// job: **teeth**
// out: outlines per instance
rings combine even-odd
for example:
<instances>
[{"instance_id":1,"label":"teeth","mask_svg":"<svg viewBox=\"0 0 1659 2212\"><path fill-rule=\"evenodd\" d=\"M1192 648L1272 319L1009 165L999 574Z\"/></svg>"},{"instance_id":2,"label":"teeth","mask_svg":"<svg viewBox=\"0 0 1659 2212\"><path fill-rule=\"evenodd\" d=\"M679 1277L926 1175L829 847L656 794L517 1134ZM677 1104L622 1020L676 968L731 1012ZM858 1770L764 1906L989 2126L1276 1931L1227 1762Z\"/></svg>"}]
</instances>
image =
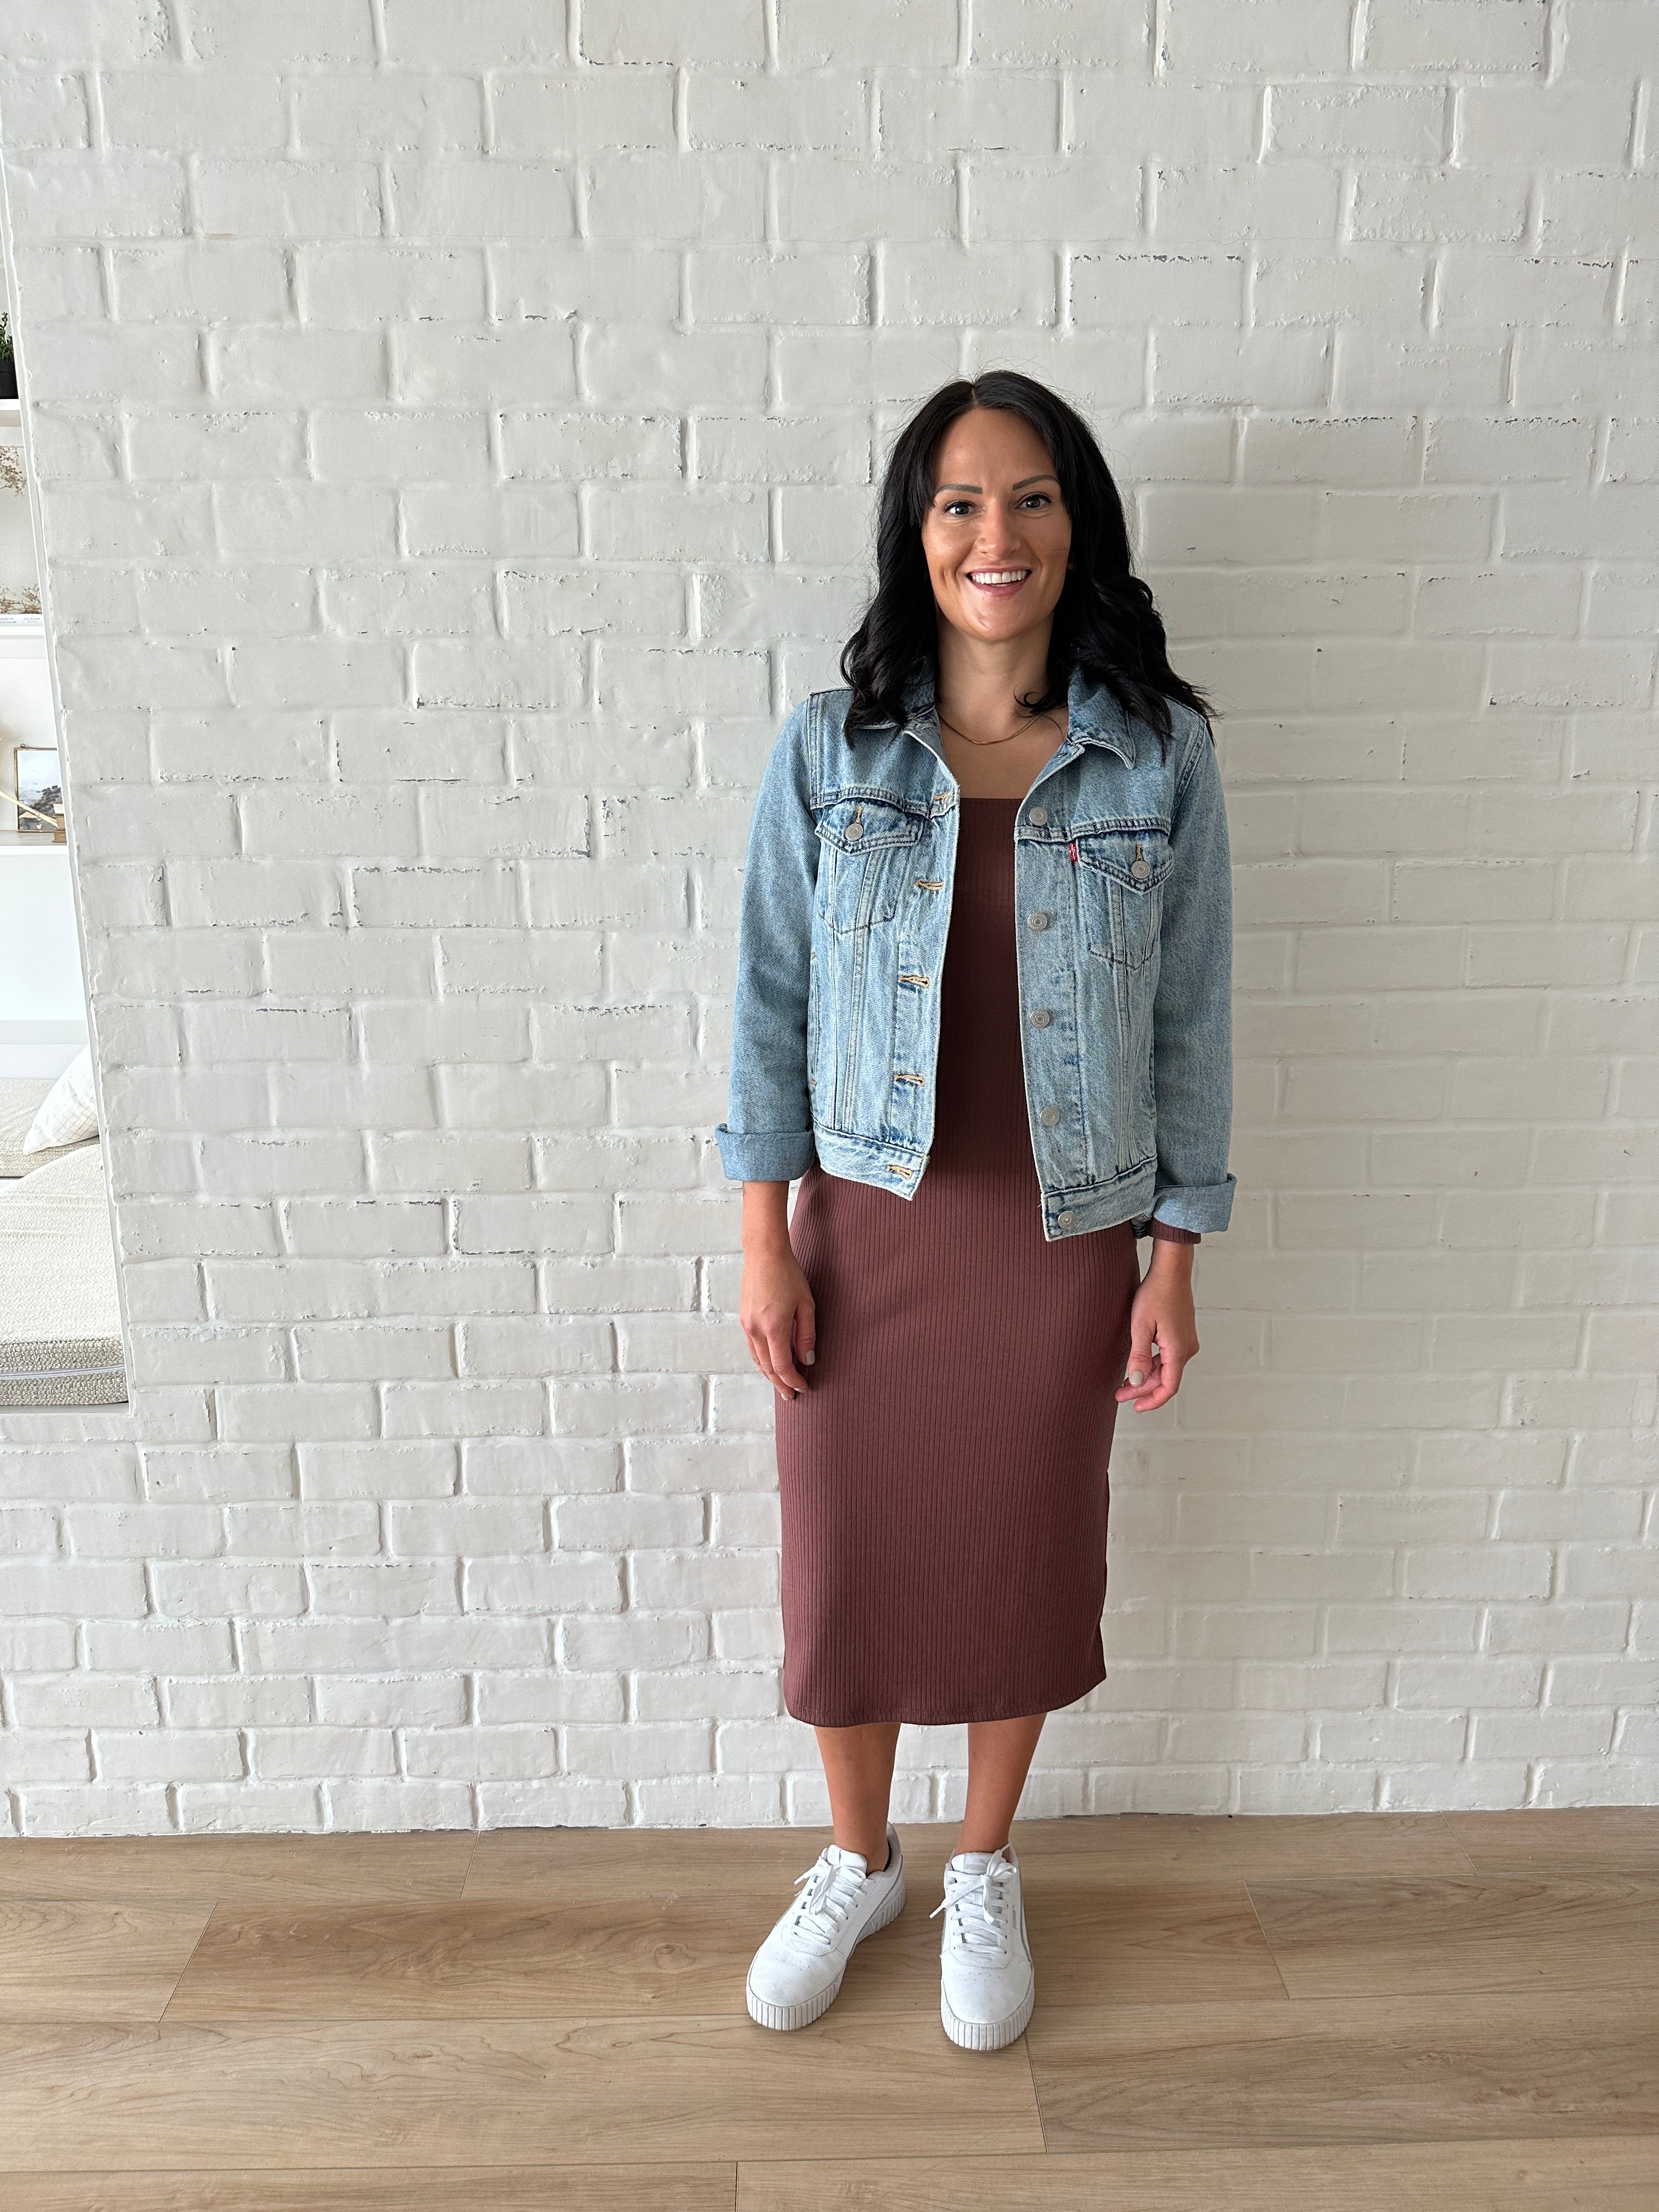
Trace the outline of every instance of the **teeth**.
<instances>
[{"instance_id":1,"label":"teeth","mask_svg":"<svg viewBox=\"0 0 1659 2212\"><path fill-rule=\"evenodd\" d=\"M1002 571L969 572L970 580L980 584L994 584L1022 580L1030 572L1022 568Z\"/></svg>"}]
</instances>

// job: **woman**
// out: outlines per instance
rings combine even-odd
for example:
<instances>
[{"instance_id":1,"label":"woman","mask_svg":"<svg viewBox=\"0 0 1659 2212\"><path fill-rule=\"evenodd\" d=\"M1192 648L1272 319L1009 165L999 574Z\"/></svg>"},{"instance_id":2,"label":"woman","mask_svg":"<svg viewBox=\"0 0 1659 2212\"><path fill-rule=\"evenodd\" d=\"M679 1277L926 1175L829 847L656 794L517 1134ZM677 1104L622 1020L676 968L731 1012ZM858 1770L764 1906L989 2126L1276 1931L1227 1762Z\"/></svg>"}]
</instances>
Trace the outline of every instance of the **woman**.
<instances>
[{"instance_id":1,"label":"woman","mask_svg":"<svg viewBox=\"0 0 1659 2212\"><path fill-rule=\"evenodd\" d=\"M969 1759L964 1820L944 1880L941 2011L946 2033L967 2049L1000 2048L1025 2030L1035 1988L1011 1825L1046 1716L1103 1680L1109 1457L1118 1404L1147 1413L1169 1402L1196 1349L1191 1248L1229 1221L1231 890L1225 811L1204 699L1171 671L1150 590L1132 574L1121 499L1088 427L1066 403L1024 374L999 371L935 392L899 436L880 492L877 594L841 660L847 688L815 693L792 712L769 758L750 825L741 908L729 1120L717 1131L726 1176L744 1181L741 1322L753 1358L775 1388L787 1710L817 1729L836 1835L754 1958L746 1988L751 2017L774 2029L805 2027L835 1999L850 1950L903 1906L902 1854L887 1810L900 1724L967 1723Z\"/></svg>"}]
</instances>

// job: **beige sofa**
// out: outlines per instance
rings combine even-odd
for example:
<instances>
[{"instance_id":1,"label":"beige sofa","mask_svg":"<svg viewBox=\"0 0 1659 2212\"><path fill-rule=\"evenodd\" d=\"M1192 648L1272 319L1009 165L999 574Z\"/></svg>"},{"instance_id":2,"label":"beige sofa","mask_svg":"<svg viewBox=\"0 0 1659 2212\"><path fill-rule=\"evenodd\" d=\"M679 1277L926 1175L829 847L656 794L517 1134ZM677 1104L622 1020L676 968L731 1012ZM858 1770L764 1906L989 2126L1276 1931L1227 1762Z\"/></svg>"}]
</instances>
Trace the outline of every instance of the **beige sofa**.
<instances>
[{"instance_id":1,"label":"beige sofa","mask_svg":"<svg viewBox=\"0 0 1659 2212\"><path fill-rule=\"evenodd\" d=\"M95 1139L60 1150L24 1154L21 1142L52 1084L34 1079L0 1079L0 1407L118 1405L126 1400L115 1262L100 1144Z\"/></svg>"}]
</instances>

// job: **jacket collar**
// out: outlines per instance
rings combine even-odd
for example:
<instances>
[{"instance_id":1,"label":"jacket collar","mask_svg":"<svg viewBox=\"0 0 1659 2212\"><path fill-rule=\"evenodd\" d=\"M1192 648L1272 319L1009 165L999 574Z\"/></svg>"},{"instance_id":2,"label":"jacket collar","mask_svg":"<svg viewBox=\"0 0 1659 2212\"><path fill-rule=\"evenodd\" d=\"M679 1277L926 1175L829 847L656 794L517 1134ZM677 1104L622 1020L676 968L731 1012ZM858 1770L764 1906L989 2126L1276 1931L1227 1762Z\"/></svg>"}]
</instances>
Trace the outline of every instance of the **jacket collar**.
<instances>
[{"instance_id":1,"label":"jacket collar","mask_svg":"<svg viewBox=\"0 0 1659 2212\"><path fill-rule=\"evenodd\" d=\"M1079 667L1074 666L1067 689L1068 736L1083 744L1098 744L1133 766L1135 757L1134 739L1124 710L1104 684L1088 679ZM936 719L935 704L937 667L931 654L918 663L906 679L902 696L906 720Z\"/></svg>"}]
</instances>

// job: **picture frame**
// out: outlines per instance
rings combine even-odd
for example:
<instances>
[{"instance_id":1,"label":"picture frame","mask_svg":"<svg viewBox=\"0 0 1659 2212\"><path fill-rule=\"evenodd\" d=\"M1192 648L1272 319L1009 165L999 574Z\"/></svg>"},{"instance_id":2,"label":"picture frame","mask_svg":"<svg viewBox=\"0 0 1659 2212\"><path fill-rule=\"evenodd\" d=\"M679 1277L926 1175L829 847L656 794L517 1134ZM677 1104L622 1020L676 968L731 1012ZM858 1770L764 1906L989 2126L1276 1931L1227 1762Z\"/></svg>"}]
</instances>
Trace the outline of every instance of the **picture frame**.
<instances>
[{"instance_id":1,"label":"picture frame","mask_svg":"<svg viewBox=\"0 0 1659 2212\"><path fill-rule=\"evenodd\" d=\"M12 802L15 828L21 836L35 836L60 843L67 841L58 749L21 744L13 748Z\"/></svg>"}]
</instances>

